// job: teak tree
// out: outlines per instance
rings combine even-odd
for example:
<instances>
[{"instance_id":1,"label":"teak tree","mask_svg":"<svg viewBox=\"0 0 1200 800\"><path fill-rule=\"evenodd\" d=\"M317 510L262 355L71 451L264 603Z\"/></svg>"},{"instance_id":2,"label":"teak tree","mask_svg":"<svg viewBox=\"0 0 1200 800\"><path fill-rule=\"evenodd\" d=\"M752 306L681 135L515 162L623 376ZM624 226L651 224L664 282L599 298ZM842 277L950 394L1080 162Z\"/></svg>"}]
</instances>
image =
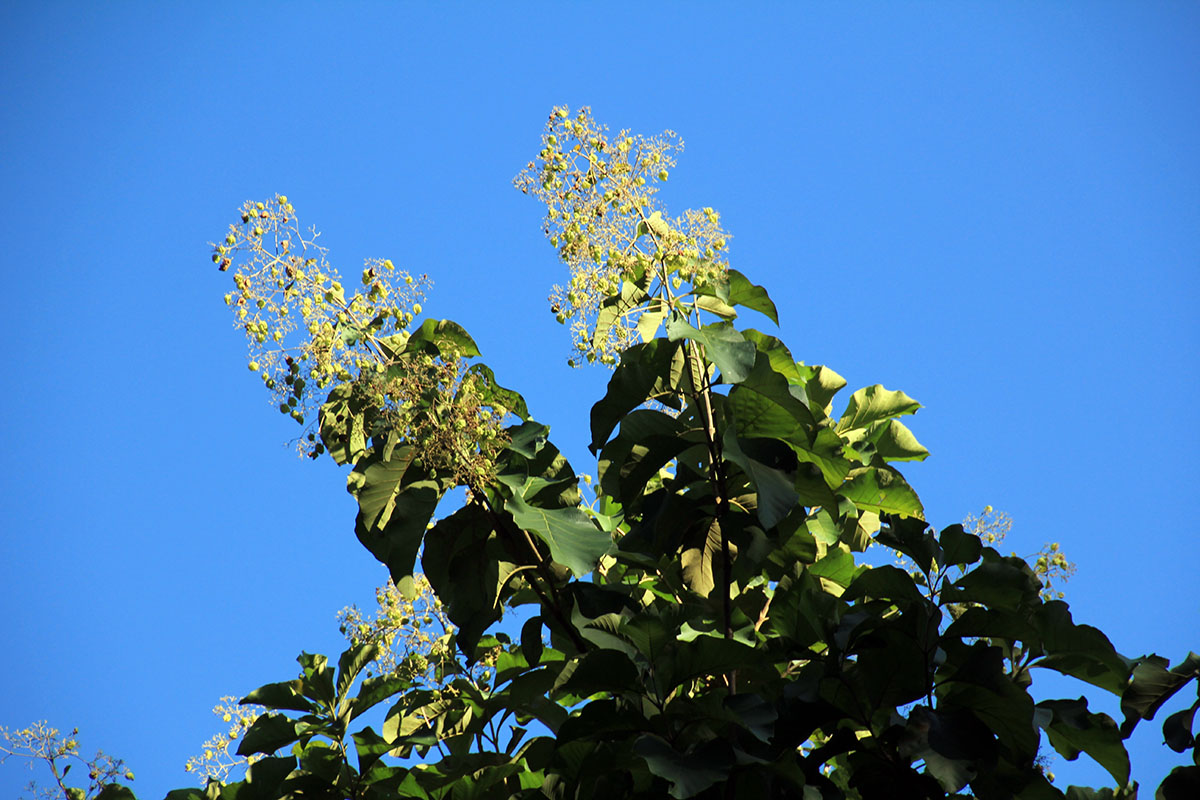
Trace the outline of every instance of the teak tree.
<instances>
[{"instance_id":1,"label":"teak tree","mask_svg":"<svg viewBox=\"0 0 1200 800\"><path fill-rule=\"evenodd\" d=\"M251 341L251 361L285 413L314 426L301 448L349 467L358 539L410 594L419 567L453 624L437 663L359 678L378 651L370 641L351 646L333 667L323 656L303 654L299 678L265 685L244 699L267 709L242 735L239 753L260 756L240 781L172 792L169 800L272 798L745 798L1134 797L1124 739L1200 673L1200 657L1190 654L1173 668L1162 657L1125 658L1097 628L1075 623L1065 602L1045 598L1037 571L1019 557L1003 555L960 525L931 529L917 494L895 465L929 455L901 419L921 408L910 396L875 384L836 401L846 382L829 367L804 365L775 336L743 324L745 311L777 325L777 308L767 291L727 264L727 238L712 208L668 218L653 193L675 162L676 138L611 135L584 111L554 109L539 153L516 183L547 206L546 231L570 275L551 297L552 310L573 332L573 363L597 361L614 367L605 395L590 409L590 450L599 460L593 500L585 503L576 474L518 393L501 385L465 330L450 320L420 319L423 283L383 260L366 263L360 292L348 293L285 197L248 205L212 258L235 278L228 302ZM1086 698L1035 699L1030 690L1037 670L1053 670L1120 697L1123 722L1092 711ZM1056 789L1038 757L1047 744L1068 760L1084 753L1109 771L1116 789ZM1196 759L1192 707L1165 720L1166 742ZM1166 798L1198 797L1200 765L1177 767L1158 790ZM894 550L912 568L869 566L855 556L870 547ZM439 501L458 486L466 489L466 504L438 518ZM381 730L355 725L362 713L389 701ZM506 612L521 624L519 637L496 629ZM133 796L115 785L107 797Z\"/></svg>"}]
</instances>

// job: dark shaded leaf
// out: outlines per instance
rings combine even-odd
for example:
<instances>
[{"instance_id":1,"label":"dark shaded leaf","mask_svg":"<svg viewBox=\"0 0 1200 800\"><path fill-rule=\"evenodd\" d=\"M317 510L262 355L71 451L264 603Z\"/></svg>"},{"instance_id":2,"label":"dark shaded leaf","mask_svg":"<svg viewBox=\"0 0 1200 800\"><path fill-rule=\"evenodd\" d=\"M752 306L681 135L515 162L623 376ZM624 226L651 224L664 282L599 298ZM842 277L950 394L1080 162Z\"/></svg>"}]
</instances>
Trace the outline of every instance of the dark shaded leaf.
<instances>
[{"instance_id":1,"label":"dark shaded leaf","mask_svg":"<svg viewBox=\"0 0 1200 800\"><path fill-rule=\"evenodd\" d=\"M651 399L656 399L678 409L678 401L673 404L670 394L678 385L682 369L681 348L678 342L656 339L647 343L632 346L621 353L621 360L608 384L606 395L591 408L591 429L592 441L589 447L593 454L597 454L602 446L607 442L612 431L626 414Z\"/></svg>"},{"instance_id":2,"label":"dark shaded leaf","mask_svg":"<svg viewBox=\"0 0 1200 800\"><path fill-rule=\"evenodd\" d=\"M239 744L237 754L243 757L260 753L269 755L283 747L290 745L299 739L297 728L297 722L281 714L271 713L259 716L246 732Z\"/></svg>"},{"instance_id":3,"label":"dark shaded leaf","mask_svg":"<svg viewBox=\"0 0 1200 800\"><path fill-rule=\"evenodd\" d=\"M1051 700L1038 703L1036 708L1049 714L1049 721L1043 721L1044 714L1035 717L1046 732L1052 746L1067 760L1075 760L1081 751L1086 753L1111 774L1119 787L1128 784L1130 772L1130 763L1121 734L1115 722L1106 714L1089 713L1087 700L1082 697L1076 700Z\"/></svg>"}]
</instances>

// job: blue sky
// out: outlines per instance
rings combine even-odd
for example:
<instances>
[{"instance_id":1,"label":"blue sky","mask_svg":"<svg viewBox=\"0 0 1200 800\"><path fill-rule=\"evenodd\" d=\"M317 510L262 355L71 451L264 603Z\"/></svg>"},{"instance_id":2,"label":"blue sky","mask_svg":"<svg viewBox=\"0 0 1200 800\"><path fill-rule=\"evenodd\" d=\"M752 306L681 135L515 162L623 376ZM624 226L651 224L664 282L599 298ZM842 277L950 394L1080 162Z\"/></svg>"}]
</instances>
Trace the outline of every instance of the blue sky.
<instances>
[{"instance_id":1,"label":"blue sky","mask_svg":"<svg viewBox=\"0 0 1200 800\"><path fill-rule=\"evenodd\" d=\"M906 470L939 527L992 503L1016 519L1009 543L1024 555L1057 540L1080 570L1067 589L1076 620L1101 626L1123 653L1180 657L1200 647L1200 548L1195 534L1200 253L1200 7L1193 3L756 4L749 13L711 4L361 4L345 9L314 3L0 3L0 236L8 269L0 304L5 348L0 417L7 455L0 477L1 726L22 726L42 717L127 760L146 799L188 782L181 765L216 728L208 711L218 698L291 676L299 650L337 652L336 610L368 601L383 572L353 538L353 502L335 465L298 460L288 445L296 425L272 410L220 299L227 281L207 259L241 202L285 192L348 276L365 257L383 257L435 281L426 311L464 323L503 382L520 390L579 470L595 471L585 447L586 410L602 393L606 372L567 369L568 338L544 300L562 273L540 231L541 210L509 183L536 151L542 121L554 104L588 105L614 129L677 130L688 145L661 198L672 210L714 205L732 234L732 264L769 289L780 308L782 336L798 358L834 367L852 384L903 389L926 406L910 425L934 456ZM1150 789L1174 763L1152 722L1133 739L1134 777ZM0 767L0 793L14 797L29 777L13 763ZM1058 759L1060 785L1105 777Z\"/></svg>"}]
</instances>

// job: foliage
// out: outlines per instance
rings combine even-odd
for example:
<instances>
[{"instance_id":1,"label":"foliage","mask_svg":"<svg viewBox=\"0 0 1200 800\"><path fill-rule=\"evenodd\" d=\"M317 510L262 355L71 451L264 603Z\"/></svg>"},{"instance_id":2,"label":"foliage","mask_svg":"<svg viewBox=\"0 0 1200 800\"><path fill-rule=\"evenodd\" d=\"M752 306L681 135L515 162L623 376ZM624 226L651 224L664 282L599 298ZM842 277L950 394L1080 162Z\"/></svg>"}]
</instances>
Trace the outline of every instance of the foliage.
<instances>
[{"instance_id":1,"label":"foliage","mask_svg":"<svg viewBox=\"0 0 1200 800\"><path fill-rule=\"evenodd\" d=\"M984 798L1133 797L1125 737L1200 674L1200 658L1192 653L1174 667L1157 655L1126 659L1098 629L1075 622L1066 603L1048 597L1038 570L956 523L937 531L896 464L929 455L903 420L921 409L906 393L872 384L837 400L847 381L827 367L798 362L780 339L742 323L746 310L778 322L769 293L726 263L727 239L711 209L669 218L648 187L647 173L666 181L673 138L609 137L586 113L559 108L550 115L539 156L516 182L547 205L546 229L572 276L551 298L552 311L572 327L576 356L614 366L605 395L590 410L591 451L599 460L594 503L582 504L578 476L518 394L499 385L467 332L449 320L415 320L393 309L369 319L321 278L290 284L269 269L284 269L291 248L276 244L267 274L294 304L332 309L291 355L292 393L328 389L310 451L352 466L347 486L358 502L356 537L388 569L401 596L416 598L418 563L453 627L443 634L462 659L439 658L434 684L419 670L365 673L380 647L368 630L331 666L323 655L301 654L299 678L265 685L242 700L268 709L240 738L239 755L261 755L242 781L171 793L168 800L261 798L866 798L972 796ZM1041 768L1044 744L1071 760L1084 753L1109 771L1115 790L1057 789ZM1031 691L1040 670L1057 672L1120 698L1124 722L1092 710L1086 697L1037 699ZM246 325L246 269L262 271L262 234L234 235L239 251L215 249L218 265L234 268L239 324ZM1165 721L1167 744L1196 758L1192 707ZM1200 766L1184 766L1162 784L1164 797L1187 797ZM868 566L856 554L885 547L912 567ZM439 517L439 501L458 486L467 489L466 504ZM387 709L380 730L354 722L377 705ZM513 613L521 634L508 636L494 624ZM280 198L258 210L295 212ZM256 344L274 337L259 324L251 333ZM299 399L288 413L307 421Z\"/></svg>"}]
</instances>

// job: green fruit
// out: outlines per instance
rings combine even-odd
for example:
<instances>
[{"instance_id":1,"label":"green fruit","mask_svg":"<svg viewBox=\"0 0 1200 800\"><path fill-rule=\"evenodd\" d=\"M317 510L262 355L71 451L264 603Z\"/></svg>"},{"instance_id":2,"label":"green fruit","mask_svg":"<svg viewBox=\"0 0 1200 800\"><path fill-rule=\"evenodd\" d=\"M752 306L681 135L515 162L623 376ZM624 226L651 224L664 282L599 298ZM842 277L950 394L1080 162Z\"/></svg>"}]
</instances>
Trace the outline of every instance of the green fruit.
<instances>
[{"instance_id":1,"label":"green fruit","mask_svg":"<svg viewBox=\"0 0 1200 800\"><path fill-rule=\"evenodd\" d=\"M248 369L253 372L257 372L260 367L257 361L250 361L248 364Z\"/></svg>"},{"instance_id":2,"label":"green fruit","mask_svg":"<svg viewBox=\"0 0 1200 800\"><path fill-rule=\"evenodd\" d=\"M659 172L658 175L659 180L663 181L667 181L669 176L668 171L664 169Z\"/></svg>"}]
</instances>

